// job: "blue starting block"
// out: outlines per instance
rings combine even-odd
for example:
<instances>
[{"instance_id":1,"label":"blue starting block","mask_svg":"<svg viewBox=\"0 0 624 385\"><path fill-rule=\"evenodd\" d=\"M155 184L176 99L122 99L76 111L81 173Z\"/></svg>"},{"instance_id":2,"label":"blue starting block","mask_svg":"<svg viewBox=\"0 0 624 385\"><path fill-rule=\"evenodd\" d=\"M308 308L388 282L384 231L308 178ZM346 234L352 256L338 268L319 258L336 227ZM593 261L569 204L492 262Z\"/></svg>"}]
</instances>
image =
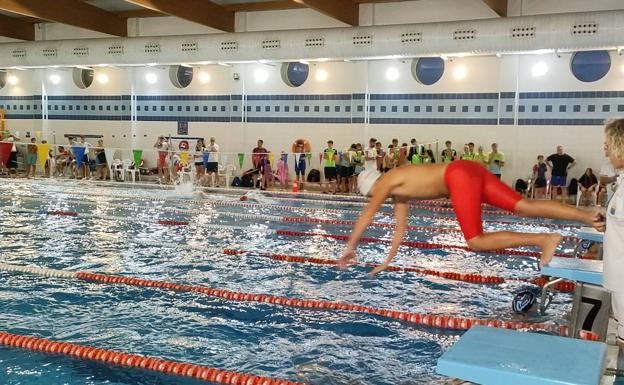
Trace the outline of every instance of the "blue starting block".
<instances>
[{"instance_id":1,"label":"blue starting block","mask_svg":"<svg viewBox=\"0 0 624 385\"><path fill-rule=\"evenodd\" d=\"M589 227L581 227L577 233L577 237L583 240L587 240L595 242L599 242L602 243L603 241L603 233L599 232L593 228Z\"/></svg>"},{"instance_id":2,"label":"blue starting block","mask_svg":"<svg viewBox=\"0 0 624 385\"><path fill-rule=\"evenodd\" d=\"M437 374L485 385L599 385L604 370L608 345L598 342L586 341L549 335L475 326L463 335L460 340L439 359L437 365Z\"/></svg>"},{"instance_id":3,"label":"blue starting block","mask_svg":"<svg viewBox=\"0 0 624 385\"><path fill-rule=\"evenodd\" d=\"M541 273L551 277L550 281L544 286L540 303L540 311L544 314L550 302L548 298L552 298L552 291L555 285L565 279L576 282L577 286L574 295L570 319L569 336L576 338L580 330L591 331L598 334L604 341L607 331L611 304L610 293L602 287L603 277L603 262L599 261L568 258L560 258L554 257L550 263L542 268Z\"/></svg>"},{"instance_id":4,"label":"blue starting block","mask_svg":"<svg viewBox=\"0 0 624 385\"><path fill-rule=\"evenodd\" d=\"M541 273L548 276L579 282L602 286L603 268L603 262L601 261L566 258L554 257L550 263L542 268Z\"/></svg>"}]
</instances>

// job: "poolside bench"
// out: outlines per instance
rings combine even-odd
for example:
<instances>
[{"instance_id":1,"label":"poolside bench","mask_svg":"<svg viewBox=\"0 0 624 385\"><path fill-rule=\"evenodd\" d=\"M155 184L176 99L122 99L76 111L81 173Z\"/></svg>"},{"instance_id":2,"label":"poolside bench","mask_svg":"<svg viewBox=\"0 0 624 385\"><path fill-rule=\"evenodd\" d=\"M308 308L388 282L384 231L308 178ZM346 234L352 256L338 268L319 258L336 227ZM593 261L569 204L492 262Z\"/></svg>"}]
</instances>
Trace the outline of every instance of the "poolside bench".
<instances>
[{"instance_id":1,"label":"poolside bench","mask_svg":"<svg viewBox=\"0 0 624 385\"><path fill-rule=\"evenodd\" d=\"M603 374L606 360L607 347L604 343L533 333L479 326L475 326L463 335L460 340L439 359L437 365L437 374L485 385L598 385Z\"/></svg>"}]
</instances>

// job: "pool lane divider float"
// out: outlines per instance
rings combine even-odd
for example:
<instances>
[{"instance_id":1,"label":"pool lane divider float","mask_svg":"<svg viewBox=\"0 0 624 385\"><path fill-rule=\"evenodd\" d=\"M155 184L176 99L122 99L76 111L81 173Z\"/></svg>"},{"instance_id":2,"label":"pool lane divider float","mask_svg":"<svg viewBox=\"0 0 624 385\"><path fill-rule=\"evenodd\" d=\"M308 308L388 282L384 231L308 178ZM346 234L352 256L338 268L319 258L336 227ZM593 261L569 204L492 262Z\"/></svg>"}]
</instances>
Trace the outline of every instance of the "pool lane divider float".
<instances>
[{"instance_id":1,"label":"pool lane divider float","mask_svg":"<svg viewBox=\"0 0 624 385\"><path fill-rule=\"evenodd\" d=\"M521 278L507 278L496 276L476 274L467 274L456 272L435 270L412 267L390 266L385 271L396 272L403 272L416 273L422 275L434 276L446 279L477 284L488 284L499 285L508 282L524 282L536 285L542 287L549 281L545 278L541 277L523 279ZM276 261L295 263L313 264L333 266L337 266L337 260L313 257L308 257L258 252L244 250L230 249L224 249L223 253L228 255L237 256L245 254L255 254L269 258ZM573 282L561 281L555 285L555 289L559 291L569 293L574 291L576 286ZM366 267L376 267L379 265L372 263L358 263L357 266Z\"/></svg>"},{"instance_id":2,"label":"pool lane divider float","mask_svg":"<svg viewBox=\"0 0 624 385\"><path fill-rule=\"evenodd\" d=\"M291 223L308 223L325 224L341 226L354 226L357 221L351 220L304 217L283 216L262 214L254 214L223 212L218 212L218 215L226 216L236 218L254 220L264 220L272 222ZM127 209L141 209L150 210L155 209L163 211L181 214L194 215L205 214L206 212L199 209L184 209L169 207L154 208L154 207L135 205L126 205L111 203L106 203L107 207ZM413 231L444 233L461 234L460 230L456 228L408 225L408 230ZM372 222L368 225L371 227L388 228L392 229L396 226L394 223ZM163 221L165 225L186 225L191 224L187 221L173 221ZM52 212L56 215L77 216L76 212ZM578 241L578 238L574 236L564 236L563 240L570 241ZM42 201L39 198L25 197L18 197L23 200Z\"/></svg>"},{"instance_id":3,"label":"pool lane divider float","mask_svg":"<svg viewBox=\"0 0 624 385\"><path fill-rule=\"evenodd\" d=\"M331 310L351 313L375 315L421 326L450 330L467 330L476 325L517 330L543 331L563 335L567 334L567 326L544 323L535 323L489 319L481 319L416 313L354 304L320 300L284 297L262 294L249 293L204 287L195 285L177 284L172 282L143 279L134 277L84 272L72 272L0 263L0 270L33 274L43 276L82 280L82 281L170 290L178 292L189 292L239 302L248 302L265 303L277 306L303 309L320 310ZM584 338L595 340L600 337L594 333L587 332L583 334Z\"/></svg>"},{"instance_id":4,"label":"pool lane divider float","mask_svg":"<svg viewBox=\"0 0 624 385\"><path fill-rule=\"evenodd\" d=\"M348 240L350 236L315 232L311 232L257 228L246 226L238 226L219 224L203 224L198 224L201 228L223 230L257 231L267 234L275 234L280 236L301 237L321 237L344 241ZM23 212L57 216L90 218L116 220L130 222L146 223L145 219L130 217L113 216L74 212L68 211L51 211L13 207L5 207L0 209L1 210L12 212ZM459 250L472 251L468 246L462 245L453 245L430 242L412 241L403 241L400 245L412 248L425 249ZM508 249L501 249L486 252L492 254L521 256L528 257L541 257L539 252ZM187 226L192 223L185 221L159 219L151 222L162 225L173 226ZM391 244L390 240L371 237L362 237L359 242L368 243L374 243ZM568 254L556 253L555 256L562 257L570 257Z\"/></svg>"},{"instance_id":5,"label":"pool lane divider float","mask_svg":"<svg viewBox=\"0 0 624 385\"><path fill-rule=\"evenodd\" d=\"M180 203L215 206L230 207L238 207L256 209L268 208L282 210L299 213L300 212L318 213L360 215L362 211L356 210L322 208L300 207L278 205L274 205L263 203L256 203L237 201L214 200L208 199L185 199ZM570 225L546 223L541 223L539 227L562 229L578 229L581 225ZM418 214L419 218L442 220L457 222L455 216L438 216L434 215ZM523 225L523 223L518 221L511 221L484 219L484 223L511 225ZM393 213L389 211L387 212L380 212L380 214L388 217L392 217ZM30 197L18 197L21 199L33 199ZM166 199L160 198L154 198L152 199L166 201ZM75 193L65 194L68 195L81 195ZM452 209L445 210L443 211L452 211Z\"/></svg>"},{"instance_id":6,"label":"pool lane divider float","mask_svg":"<svg viewBox=\"0 0 624 385\"><path fill-rule=\"evenodd\" d=\"M207 381L211 383L227 385L307 385L303 383L229 371L183 362L166 360L142 355L132 354L89 346L57 341L30 336L18 335L0 331L0 345L15 348L65 356L81 360L97 362L118 366L128 367L158 372L169 375L174 375Z\"/></svg>"}]
</instances>

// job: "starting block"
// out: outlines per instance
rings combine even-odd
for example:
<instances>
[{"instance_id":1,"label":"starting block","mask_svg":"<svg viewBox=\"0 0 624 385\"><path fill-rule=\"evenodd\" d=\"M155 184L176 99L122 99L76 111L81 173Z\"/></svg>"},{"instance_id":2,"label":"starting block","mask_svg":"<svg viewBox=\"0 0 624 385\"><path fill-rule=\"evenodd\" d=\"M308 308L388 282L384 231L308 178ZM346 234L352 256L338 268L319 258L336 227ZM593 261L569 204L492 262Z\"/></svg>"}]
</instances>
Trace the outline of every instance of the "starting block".
<instances>
[{"instance_id":1,"label":"starting block","mask_svg":"<svg viewBox=\"0 0 624 385\"><path fill-rule=\"evenodd\" d=\"M587 341L550 335L476 326L463 335L459 341L453 346L438 360L437 373L446 376L485 385L598 385L602 377L606 361L607 345L600 342Z\"/></svg>"},{"instance_id":2,"label":"starting block","mask_svg":"<svg viewBox=\"0 0 624 385\"><path fill-rule=\"evenodd\" d=\"M603 261L562 258L554 258L549 264L543 267L541 273L552 278L544 287L540 304L540 310L543 314L547 308L549 294L557 283L565 279L576 282L577 287L574 296L569 329L570 337L576 338L580 330L591 331L599 335L604 339L607 333L611 303L610 292L602 288L603 276Z\"/></svg>"}]
</instances>

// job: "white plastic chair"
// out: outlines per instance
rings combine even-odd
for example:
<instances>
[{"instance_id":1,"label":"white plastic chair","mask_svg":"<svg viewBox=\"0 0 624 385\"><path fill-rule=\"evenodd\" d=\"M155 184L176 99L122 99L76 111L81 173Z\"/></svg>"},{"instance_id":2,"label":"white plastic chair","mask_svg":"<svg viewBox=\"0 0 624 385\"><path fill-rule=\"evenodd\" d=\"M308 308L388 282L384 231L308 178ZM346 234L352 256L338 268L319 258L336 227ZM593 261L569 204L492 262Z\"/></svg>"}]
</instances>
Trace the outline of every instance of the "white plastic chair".
<instances>
[{"instance_id":1,"label":"white plastic chair","mask_svg":"<svg viewBox=\"0 0 624 385\"><path fill-rule=\"evenodd\" d=\"M124 181L125 179L125 174L123 171L123 162L119 159L115 159L111 162L110 169L110 174L112 179L118 181Z\"/></svg>"},{"instance_id":2,"label":"white plastic chair","mask_svg":"<svg viewBox=\"0 0 624 385\"><path fill-rule=\"evenodd\" d=\"M138 167L136 167L132 161L128 159L124 159L126 160L123 160L123 180L125 180L125 176L126 174L130 174L132 178L132 183L136 183L135 182L137 178L140 182L140 173Z\"/></svg>"},{"instance_id":3,"label":"white plastic chair","mask_svg":"<svg viewBox=\"0 0 624 385\"><path fill-rule=\"evenodd\" d=\"M582 199L581 184L579 183L577 188L576 203L576 207L579 207L581 199ZM597 188L593 188L592 196L590 202L594 202L594 205L598 205L598 199Z\"/></svg>"},{"instance_id":4,"label":"white plastic chair","mask_svg":"<svg viewBox=\"0 0 624 385\"><path fill-rule=\"evenodd\" d=\"M235 176L237 168L236 166L231 164L224 167L223 165L219 164L218 169L218 178L223 178L224 182L224 186L226 187L230 186L230 180Z\"/></svg>"}]
</instances>

